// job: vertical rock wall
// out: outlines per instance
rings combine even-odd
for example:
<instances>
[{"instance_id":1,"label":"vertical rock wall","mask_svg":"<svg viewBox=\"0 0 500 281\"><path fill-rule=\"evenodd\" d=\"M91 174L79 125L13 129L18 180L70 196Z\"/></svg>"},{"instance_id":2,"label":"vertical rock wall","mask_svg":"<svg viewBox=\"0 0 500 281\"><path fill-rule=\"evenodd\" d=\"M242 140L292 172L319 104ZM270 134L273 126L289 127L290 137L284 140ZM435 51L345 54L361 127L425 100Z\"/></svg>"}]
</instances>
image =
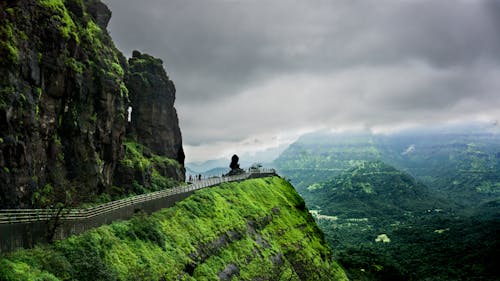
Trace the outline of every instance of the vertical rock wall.
<instances>
[{"instance_id":1,"label":"vertical rock wall","mask_svg":"<svg viewBox=\"0 0 500 281\"><path fill-rule=\"evenodd\" d=\"M130 137L150 148L154 153L168 157L177 160L179 163L184 164L184 156L181 133L178 123L178 119L176 111L174 107L175 95L176 90L174 85L165 72L162 61L146 54L142 54L134 50L132 58L129 59L130 70L126 84L129 91L131 101L132 109L131 123L128 132Z\"/></svg>"},{"instance_id":2,"label":"vertical rock wall","mask_svg":"<svg viewBox=\"0 0 500 281\"><path fill-rule=\"evenodd\" d=\"M127 124L127 107L131 101L125 81L128 73L128 64L121 52L116 49L106 29L112 12L98 0L14 0L0 2L0 208L32 207L33 203L33 194L41 189L54 194L64 194L71 190L74 200L78 194L78 201L87 201L114 185L116 168L124 155L123 143ZM155 151L164 153L175 159L183 160L179 128L171 94L166 100L168 105L153 109L167 112L162 116L173 121L166 125L150 124L155 136L173 137L175 141L159 142L155 140L144 144L154 146ZM134 91L134 98L146 107L163 101L145 101L149 97L140 97L142 93ZM170 93L174 87L167 77L166 84L159 83L158 87L167 86L166 92ZM147 119L142 119L140 125L147 129ZM162 70L147 68L153 72L152 77Z\"/></svg>"}]
</instances>

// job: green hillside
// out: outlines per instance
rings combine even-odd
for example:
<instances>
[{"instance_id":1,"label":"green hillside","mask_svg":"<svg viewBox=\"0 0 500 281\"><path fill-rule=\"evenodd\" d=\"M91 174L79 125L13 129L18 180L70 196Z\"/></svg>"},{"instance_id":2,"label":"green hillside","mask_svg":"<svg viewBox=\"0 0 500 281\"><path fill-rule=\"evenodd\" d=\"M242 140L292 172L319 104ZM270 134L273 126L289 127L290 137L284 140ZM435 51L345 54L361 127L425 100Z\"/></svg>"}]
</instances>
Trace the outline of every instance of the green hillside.
<instances>
[{"instance_id":1,"label":"green hillside","mask_svg":"<svg viewBox=\"0 0 500 281\"><path fill-rule=\"evenodd\" d=\"M377 160L381 159L381 155L378 149L375 145L375 139L370 135L365 133L353 134L344 134L340 137L331 134L323 133L312 133L301 137L287 149L276 159L274 163L281 173L291 179L300 192L313 183L322 182L354 167L361 161L373 160Z\"/></svg>"},{"instance_id":2,"label":"green hillside","mask_svg":"<svg viewBox=\"0 0 500 281\"><path fill-rule=\"evenodd\" d=\"M385 135L366 133L313 133L301 137L286 150L275 160L275 164L281 174L289 178L301 193L311 184L327 181L340 174L356 166L362 161L373 161L380 160L400 170L409 174L443 196L463 205L469 206L496 198L500 195L500 134L490 128L474 127L444 128L440 130L416 130Z\"/></svg>"},{"instance_id":3,"label":"green hillside","mask_svg":"<svg viewBox=\"0 0 500 281\"><path fill-rule=\"evenodd\" d=\"M377 135L368 133L350 134L313 133L302 137L289 147L275 162L281 174L292 182L305 200L339 262L343 267L351 280L500 280L497 272L500 222L499 192L500 172L500 134L485 128L465 128L459 127L409 131L385 135Z\"/></svg>"},{"instance_id":4,"label":"green hillside","mask_svg":"<svg viewBox=\"0 0 500 281\"><path fill-rule=\"evenodd\" d=\"M460 203L467 205L474 205L480 201L498 197L500 193L500 135L486 132L479 133L455 132L425 135L421 134L402 134L377 138L377 146L381 152L383 161L411 174L428 186L442 192L449 197Z\"/></svg>"},{"instance_id":5,"label":"green hillside","mask_svg":"<svg viewBox=\"0 0 500 281\"><path fill-rule=\"evenodd\" d=\"M302 194L307 200L309 206L313 208L317 206L326 214L335 214L341 217L355 217L360 218L384 216L404 216L412 212L424 213L428 210L441 209L446 205L433 197L426 186L418 182L412 177L380 161L360 161L356 166L326 182L313 184L308 187L307 191Z\"/></svg>"},{"instance_id":6,"label":"green hillside","mask_svg":"<svg viewBox=\"0 0 500 281\"><path fill-rule=\"evenodd\" d=\"M490 201L479 208L468 211L470 216L457 215L453 211L452 204L433 196L426 187L407 174L379 161L366 161L324 183L311 185L304 196L316 219L322 229L336 256L352 280L495 280L495 264L499 261L495 251L499 248L500 244L496 236L500 228L498 206L498 201Z\"/></svg>"},{"instance_id":7,"label":"green hillside","mask_svg":"<svg viewBox=\"0 0 500 281\"><path fill-rule=\"evenodd\" d=\"M213 188L201 190L172 208L164 209L149 216L138 214L133 220L118 222L92 230L82 235L71 237L49 246L39 246L34 249L17 251L0 259L0 281L21 280L232 280L300 280L346 280L345 272L332 260L332 255L319 229L306 208L303 200L289 183L278 177L272 177L225 184Z\"/></svg>"}]
</instances>

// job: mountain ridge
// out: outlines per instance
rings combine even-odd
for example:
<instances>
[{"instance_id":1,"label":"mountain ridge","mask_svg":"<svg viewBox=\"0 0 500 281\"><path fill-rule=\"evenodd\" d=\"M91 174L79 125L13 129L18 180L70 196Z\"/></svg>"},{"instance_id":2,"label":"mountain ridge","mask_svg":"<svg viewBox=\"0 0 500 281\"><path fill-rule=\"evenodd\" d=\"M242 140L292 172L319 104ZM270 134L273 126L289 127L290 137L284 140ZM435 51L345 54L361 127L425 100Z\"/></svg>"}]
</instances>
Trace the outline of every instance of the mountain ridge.
<instances>
[{"instance_id":1,"label":"mountain ridge","mask_svg":"<svg viewBox=\"0 0 500 281\"><path fill-rule=\"evenodd\" d=\"M356 133L322 133L303 136L276 160L277 170L291 181L305 200L339 262L352 280L499 280L496 266L499 257L494 253L499 247L498 235L500 212L498 201L498 164L497 155L500 150L498 128L489 124L482 126L420 129L388 134ZM366 171L364 163L372 163L373 171ZM389 167L390 173L380 173L380 168ZM415 187L408 192L398 192L407 190L408 184ZM380 186L385 193L375 193Z\"/></svg>"},{"instance_id":2,"label":"mountain ridge","mask_svg":"<svg viewBox=\"0 0 500 281\"><path fill-rule=\"evenodd\" d=\"M321 209L323 213L330 215L356 217L363 218L377 216L382 213L386 216L401 216L407 212L418 212L422 213L428 210L441 209L448 205L441 202L431 195L430 189L410 176L380 161L364 161L352 168L328 181L315 186L310 186L308 194L304 191L303 195L312 205L329 206ZM348 213L343 213L345 209L349 209ZM370 213L376 210L376 214Z\"/></svg>"},{"instance_id":3,"label":"mountain ridge","mask_svg":"<svg viewBox=\"0 0 500 281\"><path fill-rule=\"evenodd\" d=\"M382 161L396 168L409 174L432 189L452 196L457 203L470 206L483 200L487 200L497 197L500 190L498 185L500 172L500 135L496 126L481 123L462 127L457 126L401 131L388 134L374 134L370 132L332 133L321 132L304 135L289 147L275 162L275 167L295 183L299 191L314 183L333 177L355 166L360 161ZM302 172L307 173L308 177L303 177Z\"/></svg>"}]
</instances>

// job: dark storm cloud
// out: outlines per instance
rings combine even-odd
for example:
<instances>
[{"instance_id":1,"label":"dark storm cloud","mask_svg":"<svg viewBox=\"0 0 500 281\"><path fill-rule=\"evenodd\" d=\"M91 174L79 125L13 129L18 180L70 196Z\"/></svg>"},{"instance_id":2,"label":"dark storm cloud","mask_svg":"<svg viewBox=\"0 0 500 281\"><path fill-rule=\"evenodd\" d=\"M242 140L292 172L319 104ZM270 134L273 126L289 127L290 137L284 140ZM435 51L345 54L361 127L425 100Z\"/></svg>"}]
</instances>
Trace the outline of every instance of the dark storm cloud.
<instances>
[{"instance_id":1,"label":"dark storm cloud","mask_svg":"<svg viewBox=\"0 0 500 281\"><path fill-rule=\"evenodd\" d=\"M163 59L167 69L178 90L177 103L185 142L189 145L244 141L260 135L270 135L274 132L319 127L346 127L353 126L384 127L397 126L401 123L443 122L469 118L498 118L500 59L500 1L488 0L467 1L463 0L395 0L391 1L329 0L305 1L291 0L259 1L231 0L147 0L143 1L121 0L105 0L114 14L109 28L118 47L128 55L134 48L150 53Z\"/></svg>"}]
</instances>

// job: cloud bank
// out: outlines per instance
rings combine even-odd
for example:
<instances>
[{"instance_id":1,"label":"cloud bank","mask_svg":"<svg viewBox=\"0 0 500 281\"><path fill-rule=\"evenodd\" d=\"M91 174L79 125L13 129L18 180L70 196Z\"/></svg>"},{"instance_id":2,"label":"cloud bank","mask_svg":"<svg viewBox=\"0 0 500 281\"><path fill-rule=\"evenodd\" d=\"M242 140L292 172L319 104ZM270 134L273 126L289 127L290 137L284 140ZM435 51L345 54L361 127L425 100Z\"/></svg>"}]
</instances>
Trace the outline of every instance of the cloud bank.
<instances>
[{"instance_id":1,"label":"cloud bank","mask_svg":"<svg viewBox=\"0 0 500 281\"><path fill-rule=\"evenodd\" d=\"M288 0L267 1L225 0L179 0L159 1L105 0L113 12L109 29L119 49L128 54L137 49L162 58L169 74L176 84L178 109L188 160L203 160L226 154L229 146L241 150L272 146L280 135L292 136L302 132L323 128L348 128L359 127L380 130L409 125L478 120L499 120L500 114L500 1L430 0L377 1L327 0L308 1Z\"/></svg>"}]
</instances>

